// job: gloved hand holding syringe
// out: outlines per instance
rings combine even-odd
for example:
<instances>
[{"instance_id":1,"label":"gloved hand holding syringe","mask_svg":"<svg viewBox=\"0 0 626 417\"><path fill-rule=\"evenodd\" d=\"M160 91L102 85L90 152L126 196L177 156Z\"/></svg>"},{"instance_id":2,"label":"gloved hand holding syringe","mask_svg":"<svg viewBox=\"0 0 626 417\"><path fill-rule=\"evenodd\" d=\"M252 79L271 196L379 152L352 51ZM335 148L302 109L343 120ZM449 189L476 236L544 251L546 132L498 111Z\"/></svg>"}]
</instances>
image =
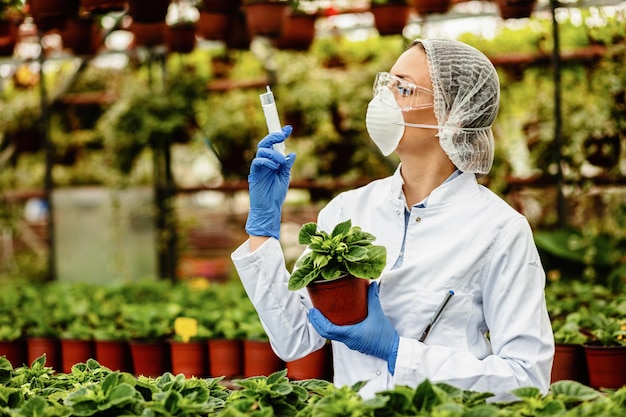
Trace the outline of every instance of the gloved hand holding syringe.
<instances>
[{"instance_id":1,"label":"gloved hand holding syringe","mask_svg":"<svg viewBox=\"0 0 626 417\"><path fill-rule=\"evenodd\" d=\"M260 98L265 117L268 130L269 133L276 133L281 132L281 125L275 102L274 96L268 84L266 87L267 92L259 96ZM285 146L284 141L273 145L274 150L281 152L284 156L285 152Z\"/></svg>"},{"instance_id":2,"label":"gloved hand holding syringe","mask_svg":"<svg viewBox=\"0 0 626 417\"><path fill-rule=\"evenodd\" d=\"M285 146L284 142L292 132L292 127L288 125L281 127L273 95L269 86L266 93L260 95L261 102L265 116L269 134L260 141L257 147L256 155L251 164L248 180L250 199L250 207L245 229L250 236L273 237L279 240L282 210L282 206L285 200L290 180L290 172L296 158L296 153L284 154Z\"/></svg>"}]
</instances>

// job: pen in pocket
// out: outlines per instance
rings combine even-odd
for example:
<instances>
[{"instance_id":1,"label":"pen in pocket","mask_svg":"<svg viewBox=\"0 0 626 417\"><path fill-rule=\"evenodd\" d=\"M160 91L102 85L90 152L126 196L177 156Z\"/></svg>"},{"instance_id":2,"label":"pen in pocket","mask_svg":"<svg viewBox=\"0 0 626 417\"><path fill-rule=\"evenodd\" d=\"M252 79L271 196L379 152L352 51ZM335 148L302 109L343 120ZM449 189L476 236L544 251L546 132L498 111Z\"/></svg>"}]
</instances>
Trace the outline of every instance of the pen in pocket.
<instances>
[{"instance_id":1,"label":"pen in pocket","mask_svg":"<svg viewBox=\"0 0 626 417\"><path fill-rule=\"evenodd\" d=\"M449 290L446 294L442 302L439 306L435 312L428 325L427 325L419 339L420 342L424 342L426 338L430 332L441 315L444 309L454 294L454 290Z\"/></svg>"}]
</instances>

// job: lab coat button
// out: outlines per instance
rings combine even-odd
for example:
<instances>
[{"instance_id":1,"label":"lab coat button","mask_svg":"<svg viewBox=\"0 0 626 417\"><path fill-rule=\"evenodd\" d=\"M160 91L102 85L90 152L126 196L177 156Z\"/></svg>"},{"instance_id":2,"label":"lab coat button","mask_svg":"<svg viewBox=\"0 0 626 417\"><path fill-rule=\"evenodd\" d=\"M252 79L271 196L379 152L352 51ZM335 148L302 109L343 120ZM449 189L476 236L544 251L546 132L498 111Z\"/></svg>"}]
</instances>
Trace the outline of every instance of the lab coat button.
<instances>
[{"instance_id":1,"label":"lab coat button","mask_svg":"<svg viewBox=\"0 0 626 417\"><path fill-rule=\"evenodd\" d=\"M415 221L417 222L421 222L422 218L421 220L421 217L416 217Z\"/></svg>"},{"instance_id":2,"label":"lab coat button","mask_svg":"<svg viewBox=\"0 0 626 417\"><path fill-rule=\"evenodd\" d=\"M400 210L396 210L396 215L400 216L399 215L401 214Z\"/></svg>"},{"instance_id":3,"label":"lab coat button","mask_svg":"<svg viewBox=\"0 0 626 417\"><path fill-rule=\"evenodd\" d=\"M379 376L383 373L379 370L377 370L376 373L377 376Z\"/></svg>"}]
</instances>

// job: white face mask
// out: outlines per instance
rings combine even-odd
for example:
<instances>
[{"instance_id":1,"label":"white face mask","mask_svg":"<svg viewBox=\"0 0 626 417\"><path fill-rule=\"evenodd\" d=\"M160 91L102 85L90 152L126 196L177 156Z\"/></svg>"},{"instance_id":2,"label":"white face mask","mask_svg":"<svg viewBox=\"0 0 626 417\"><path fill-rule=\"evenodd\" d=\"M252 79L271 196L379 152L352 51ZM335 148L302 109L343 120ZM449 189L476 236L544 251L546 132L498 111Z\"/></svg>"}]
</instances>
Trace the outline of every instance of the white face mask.
<instances>
[{"instance_id":1,"label":"white face mask","mask_svg":"<svg viewBox=\"0 0 626 417\"><path fill-rule=\"evenodd\" d=\"M396 149L404 133L405 126L422 128L439 129L439 126L433 125L412 124L404 122L403 114L399 107L388 104L396 101L391 90L383 89L371 100L368 106L366 116L366 127L369 135L384 156L388 156Z\"/></svg>"}]
</instances>

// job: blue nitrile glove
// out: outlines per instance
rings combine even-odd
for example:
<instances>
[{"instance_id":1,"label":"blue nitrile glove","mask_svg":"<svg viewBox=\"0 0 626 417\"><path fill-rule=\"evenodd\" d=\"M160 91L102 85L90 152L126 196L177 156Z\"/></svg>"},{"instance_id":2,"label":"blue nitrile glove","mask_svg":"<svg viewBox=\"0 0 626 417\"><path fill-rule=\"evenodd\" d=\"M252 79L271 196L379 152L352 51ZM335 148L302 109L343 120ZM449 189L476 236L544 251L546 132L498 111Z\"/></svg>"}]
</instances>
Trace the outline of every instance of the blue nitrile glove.
<instances>
[{"instance_id":1,"label":"blue nitrile glove","mask_svg":"<svg viewBox=\"0 0 626 417\"><path fill-rule=\"evenodd\" d=\"M383 312L380 304L378 283L372 282L368 289L368 315L364 320L354 325L338 326L329 321L318 309L312 308L309 312L309 320L320 335L328 339L341 342L351 349L386 360L388 364L389 373L394 374L399 342L399 335Z\"/></svg>"},{"instance_id":2,"label":"blue nitrile glove","mask_svg":"<svg viewBox=\"0 0 626 417\"><path fill-rule=\"evenodd\" d=\"M259 142L256 156L252 162L248 178L250 199L250 208L245 228L248 234L254 236L270 236L279 239L282 207L288 189L290 177L290 171L296 159L295 152L286 156L272 148L274 144L285 141L292 131L292 127L288 125L282 128L282 132L269 134Z\"/></svg>"}]
</instances>

